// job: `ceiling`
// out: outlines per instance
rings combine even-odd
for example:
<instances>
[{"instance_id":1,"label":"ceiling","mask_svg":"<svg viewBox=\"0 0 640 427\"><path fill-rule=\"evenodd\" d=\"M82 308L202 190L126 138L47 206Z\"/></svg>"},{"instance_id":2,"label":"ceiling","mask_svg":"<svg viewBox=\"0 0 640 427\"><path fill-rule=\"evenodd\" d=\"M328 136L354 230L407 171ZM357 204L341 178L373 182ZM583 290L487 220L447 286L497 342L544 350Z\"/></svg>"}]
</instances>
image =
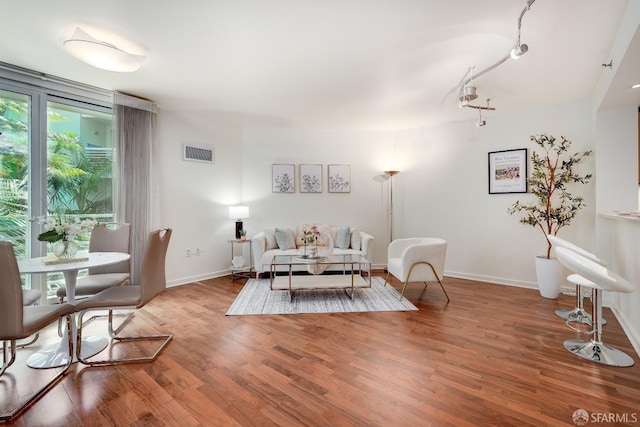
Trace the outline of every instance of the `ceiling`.
<instances>
[{"instance_id":1,"label":"ceiling","mask_svg":"<svg viewBox=\"0 0 640 427\"><path fill-rule=\"evenodd\" d=\"M480 72L509 53L517 37L517 20L526 2L514 0L190 0L178 3L153 0L112 0L99 2L82 0L31 0L4 2L0 32L0 61L111 90L118 90L155 100L161 109L195 111L216 119L249 124L364 130L397 130L444 122L474 119L479 115L476 110L457 107L458 87L469 66ZM537 0L522 19L522 42L528 44L529 52L517 61L510 60L474 81L482 105L488 97L497 111L482 115L488 117L504 112L553 103L569 102L590 97L609 59L609 52L628 0ZM147 51L148 57L137 73L118 73L92 68L66 53L62 45L78 25L87 31L115 33L133 43L129 50Z\"/></svg>"}]
</instances>

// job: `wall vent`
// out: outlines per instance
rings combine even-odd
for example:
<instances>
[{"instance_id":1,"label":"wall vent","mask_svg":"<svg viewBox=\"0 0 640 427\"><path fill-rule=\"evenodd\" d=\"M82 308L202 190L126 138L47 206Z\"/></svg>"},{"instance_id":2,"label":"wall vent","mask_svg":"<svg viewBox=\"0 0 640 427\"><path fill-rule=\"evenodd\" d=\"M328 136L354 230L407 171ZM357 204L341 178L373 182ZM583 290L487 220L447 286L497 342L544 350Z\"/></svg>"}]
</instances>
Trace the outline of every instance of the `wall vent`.
<instances>
[{"instance_id":1,"label":"wall vent","mask_svg":"<svg viewBox=\"0 0 640 427\"><path fill-rule=\"evenodd\" d=\"M209 147L197 146L190 144L183 144L183 160L188 161L193 161L207 163L212 164L215 162L214 155L214 149Z\"/></svg>"}]
</instances>

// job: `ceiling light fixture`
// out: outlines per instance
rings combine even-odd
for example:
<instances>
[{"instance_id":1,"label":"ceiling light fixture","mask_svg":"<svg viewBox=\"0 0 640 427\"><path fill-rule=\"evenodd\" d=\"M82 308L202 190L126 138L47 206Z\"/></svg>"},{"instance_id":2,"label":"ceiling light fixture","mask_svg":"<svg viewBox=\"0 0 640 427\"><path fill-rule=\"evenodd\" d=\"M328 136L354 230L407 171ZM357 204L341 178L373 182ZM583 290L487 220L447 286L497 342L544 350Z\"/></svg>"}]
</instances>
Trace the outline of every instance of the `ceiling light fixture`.
<instances>
[{"instance_id":1,"label":"ceiling light fixture","mask_svg":"<svg viewBox=\"0 0 640 427\"><path fill-rule=\"evenodd\" d=\"M482 110L485 109L489 109L489 105L490 99L487 99L487 107L485 108L478 108L479 114L479 120L476 124L477 127L479 128L484 126L487 124L486 120L483 120L482 117Z\"/></svg>"},{"instance_id":2,"label":"ceiling light fixture","mask_svg":"<svg viewBox=\"0 0 640 427\"><path fill-rule=\"evenodd\" d=\"M462 78L459 93L459 107L474 108L480 110L495 110L495 108L489 107L489 99L487 99L487 106L473 105L470 102L478 97L476 87L467 86L472 81L494 69L504 63L511 58L517 59L529 50L528 45L521 43L521 27L523 16L531 7L535 0L526 0L525 6L521 12L518 21L518 34L516 42L510 52L497 62L484 69L476 74L473 71L475 67L470 67ZM477 122L478 127L484 126L487 122L480 117L478 124ZM471 75L467 78L470 73Z\"/></svg>"},{"instance_id":3,"label":"ceiling light fixture","mask_svg":"<svg viewBox=\"0 0 640 427\"><path fill-rule=\"evenodd\" d=\"M519 59L522 55L528 51L528 44L521 44L521 29L522 19L525 13L528 11L535 0L527 0L526 5L522 11L519 17L518 22L518 35L516 43L514 47L510 53L511 58L515 60Z\"/></svg>"},{"instance_id":4,"label":"ceiling light fixture","mask_svg":"<svg viewBox=\"0 0 640 427\"><path fill-rule=\"evenodd\" d=\"M65 48L70 54L86 63L95 67L110 71L121 72L132 72L138 70L146 58L144 55L138 55L127 52L108 42L96 39L77 26L74 32L70 39L66 40L63 44Z\"/></svg>"},{"instance_id":5,"label":"ceiling light fixture","mask_svg":"<svg viewBox=\"0 0 640 427\"><path fill-rule=\"evenodd\" d=\"M520 44L516 46L516 47L512 49L510 54L511 58L515 60L519 59L522 55L528 51L528 45L526 44Z\"/></svg>"}]
</instances>

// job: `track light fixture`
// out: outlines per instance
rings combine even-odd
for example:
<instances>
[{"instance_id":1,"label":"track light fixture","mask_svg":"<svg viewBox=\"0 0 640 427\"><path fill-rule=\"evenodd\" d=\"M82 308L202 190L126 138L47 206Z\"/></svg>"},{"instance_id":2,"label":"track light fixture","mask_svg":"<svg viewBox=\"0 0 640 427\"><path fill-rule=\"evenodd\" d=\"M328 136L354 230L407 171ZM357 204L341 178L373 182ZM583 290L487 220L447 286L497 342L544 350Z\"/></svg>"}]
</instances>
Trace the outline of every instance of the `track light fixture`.
<instances>
[{"instance_id":1,"label":"track light fixture","mask_svg":"<svg viewBox=\"0 0 640 427\"><path fill-rule=\"evenodd\" d=\"M511 58L515 60L519 59L522 55L528 51L528 45L526 44L521 44L512 49L510 53Z\"/></svg>"},{"instance_id":2,"label":"track light fixture","mask_svg":"<svg viewBox=\"0 0 640 427\"><path fill-rule=\"evenodd\" d=\"M474 67L470 67L462 79L459 94L459 98L458 103L460 108L466 107L481 110L495 110L495 108L489 107L489 103L490 99L487 99L487 106L472 105L471 102L478 97L476 87L467 85L472 81L494 69L512 58L517 59L529 50L528 45L521 42L521 27L523 16L531 7L535 0L527 0L525 5L520 14L518 20L517 29L518 33L516 42L510 52L497 62L479 72L474 74ZM486 125L486 121L480 116L480 120L476 123L478 127Z\"/></svg>"},{"instance_id":3,"label":"track light fixture","mask_svg":"<svg viewBox=\"0 0 640 427\"><path fill-rule=\"evenodd\" d=\"M476 124L477 127L479 128L484 126L487 124L486 120L483 120L482 115L482 110L489 110L491 109L489 106L490 99L487 99L487 106L485 107L480 107L478 108L479 114L479 120Z\"/></svg>"},{"instance_id":4,"label":"track light fixture","mask_svg":"<svg viewBox=\"0 0 640 427\"><path fill-rule=\"evenodd\" d=\"M522 55L528 51L528 44L521 44L521 29L522 19L525 13L528 11L535 0L528 0L525 7L522 11L519 17L518 22L518 34L516 43L514 47L510 53L511 58L515 60L519 59Z\"/></svg>"},{"instance_id":5,"label":"track light fixture","mask_svg":"<svg viewBox=\"0 0 640 427\"><path fill-rule=\"evenodd\" d=\"M476 87L470 86L463 86L459 99L459 108L468 107L470 104L470 102L478 98Z\"/></svg>"}]
</instances>

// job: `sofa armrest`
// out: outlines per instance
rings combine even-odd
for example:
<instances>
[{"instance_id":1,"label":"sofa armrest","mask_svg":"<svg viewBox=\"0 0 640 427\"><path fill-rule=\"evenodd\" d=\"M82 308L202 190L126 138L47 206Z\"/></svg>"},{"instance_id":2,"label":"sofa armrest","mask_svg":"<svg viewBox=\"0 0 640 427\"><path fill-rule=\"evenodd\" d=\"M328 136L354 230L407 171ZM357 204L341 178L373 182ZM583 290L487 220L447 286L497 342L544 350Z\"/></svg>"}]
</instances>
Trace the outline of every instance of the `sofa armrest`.
<instances>
[{"instance_id":1,"label":"sofa armrest","mask_svg":"<svg viewBox=\"0 0 640 427\"><path fill-rule=\"evenodd\" d=\"M373 253L373 245L374 237L371 235L365 232L360 231L361 239L361 250L365 258L369 259L370 261L370 257Z\"/></svg>"},{"instance_id":2,"label":"sofa armrest","mask_svg":"<svg viewBox=\"0 0 640 427\"><path fill-rule=\"evenodd\" d=\"M266 234L262 231L257 234L251 238L252 255L254 266L254 271L258 272L262 272L262 259L264 254L266 250Z\"/></svg>"}]
</instances>

